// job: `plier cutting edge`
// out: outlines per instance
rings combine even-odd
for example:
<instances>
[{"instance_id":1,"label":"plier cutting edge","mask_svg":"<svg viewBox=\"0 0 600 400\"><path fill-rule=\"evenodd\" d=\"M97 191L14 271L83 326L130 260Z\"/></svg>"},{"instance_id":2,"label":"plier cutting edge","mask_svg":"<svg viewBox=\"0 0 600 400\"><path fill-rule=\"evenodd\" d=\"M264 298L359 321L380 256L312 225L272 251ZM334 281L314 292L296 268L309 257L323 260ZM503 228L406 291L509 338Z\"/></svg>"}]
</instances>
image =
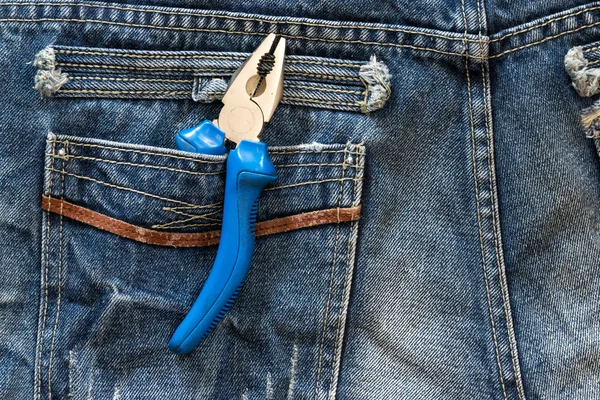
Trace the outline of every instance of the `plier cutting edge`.
<instances>
[{"instance_id":1,"label":"plier cutting edge","mask_svg":"<svg viewBox=\"0 0 600 400\"><path fill-rule=\"evenodd\" d=\"M223 106L217 119L213 121L206 120L196 127L183 130L177 134L175 140L179 149L203 154L222 155L227 152L225 141L236 143L235 149L229 151L226 167L225 191L221 235L215 262L203 287L191 309L175 331L169 343L169 350L179 354L191 352L218 324L232 305L242 286L250 267L254 246L254 234L259 196L266 185L276 180L275 168L269 157L266 144L258 140L266 122L269 122L281 98L283 86L283 69L285 53L285 39L270 33L233 76L222 99Z\"/></svg>"}]
</instances>

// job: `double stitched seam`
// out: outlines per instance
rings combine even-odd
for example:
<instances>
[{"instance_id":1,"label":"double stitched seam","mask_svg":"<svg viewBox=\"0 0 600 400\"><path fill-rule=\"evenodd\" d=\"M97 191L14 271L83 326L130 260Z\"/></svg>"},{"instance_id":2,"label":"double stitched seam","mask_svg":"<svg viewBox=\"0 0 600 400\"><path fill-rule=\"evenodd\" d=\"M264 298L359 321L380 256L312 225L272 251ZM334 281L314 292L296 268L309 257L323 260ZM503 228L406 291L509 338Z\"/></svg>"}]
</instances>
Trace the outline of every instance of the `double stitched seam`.
<instances>
[{"instance_id":1,"label":"double stitched seam","mask_svg":"<svg viewBox=\"0 0 600 400\"><path fill-rule=\"evenodd\" d=\"M180 228L194 226L213 226L220 225L215 223L221 221L215 218L211 218L211 215L215 215L221 211L220 207L219 209L205 214L198 215L186 214L189 218L169 222L167 223L154 225L151 227L155 229L164 228ZM211 221L213 222L211 223L197 224L185 225L186 222L195 221L199 219ZM184 225L179 225L183 223Z\"/></svg>"},{"instance_id":2,"label":"double stitched seam","mask_svg":"<svg viewBox=\"0 0 600 400\"><path fill-rule=\"evenodd\" d=\"M560 37L568 34L577 32L586 29L596 26L600 25L600 21L590 24L586 25L573 29L565 31L555 35L552 35L538 41L501 52L501 53L489 56L490 59L500 57L506 54L537 45L543 43L552 39Z\"/></svg>"},{"instance_id":3,"label":"double stitched seam","mask_svg":"<svg viewBox=\"0 0 600 400\"><path fill-rule=\"evenodd\" d=\"M51 236L51 218L50 209L52 197L52 185L54 176L52 172L53 168L49 173L48 203L46 236L45 259L44 288L43 316L41 329L38 355L39 361L38 360L37 381L37 398L41 400L42 371L43 345L46 324L48 305L48 293L49 289L48 285L49 271L49 256L50 246L49 244ZM52 154L55 155L55 143L53 140L52 145ZM54 157L51 157L52 167L54 167Z\"/></svg>"},{"instance_id":4,"label":"double stitched seam","mask_svg":"<svg viewBox=\"0 0 600 400\"><path fill-rule=\"evenodd\" d=\"M331 303L332 294L335 277L335 273L340 232L340 227L337 223L336 229L336 233L334 245L334 250L330 274L330 281L329 285L326 305L319 349L319 354L315 390L315 399L318 398L319 392L319 382L321 374L323 355L323 351L325 342L325 338L329 316L329 311ZM343 187L345 170L343 168L339 187L337 208L338 212L338 222L339 220L339 209L340 209L343 196ZM343 161L344 163L346 159L346 153L347 147L344 148ZM329 392L330 387L328 389Z\"/></svg>"},{"instance_id":5,"label":"double stitched seam","mask_svg":"<svg viewBox=\"0 0 600 400\"><path fill-rule=\"evenodd\" d=\"M59 252L58 267L57 308L51 342L48 371L48 399L52 398L51 384L53 361L56 336L58 328L61 306L62 285L63 285L62 277L63 273L63 215L64 201L65 181L64 177L65 165L68 159L67 157L62 157L61 189L61 200L59 218ZM64 145L63 150L68 155L68 140Z\"/></svg>"},{"instance_id":6,"label":"double stitched seam","mask_svg":"<svg viewBox=\"0 0 600 400\"><path fill-rule=\"evenodd\" d=\"M477 220L479 233L479 238L484 276L487 302L489 315L490 316L496 359L499 372L500 381L504 399L507 400L508 398L504 381L503 372L500 358L494 319L492 311L487 272L487 265L483 241L483 232L480 213L480 201L478 184L476 151L475 140L475 130L473 114L470 73L469 70L469 61L467 56L465 62L469 109L469 113L471 132L472 157L475 192ZM465 0L461 0L461 4L463 19L465 27L465 38L468 31L468 26L465 8ZM468 45L465 41L465 51L469 52Z\"/></svg>"},{"instance_id":7,"label":"double stitched seam","mask_svg":"<svg viewBox=\"0 0 600 400\"><path fill-rule=\"evenodd\" d=\"M304 89L309 90L313 90L326 92L339 93L352 94L363 95L364 91L341 89L324 88L307 86L302 85L286 84L285 87L288 88Z\"/></svg>"},{"instance_id":8,"label":"double stitched seam","mask_svg":"<svg viewBox=\"0 0 600 400\"><path fill-rule=\"evenodd\" d=\"M236 20L257 22L288 26L291 25L296 25L337 29L361 29L377 31L385 31L427 36L453 41L459 41L464 40L461 38L433 33L388 27L373 27L366 25L343 25L325 24L313 22L299 21L281 21L265 18L256 18L216 14L187 12L151 10L140 8L113 6L103 6L85 3L5 3L4 6L22 6L26 5L43 6L62 6L73 7L74 5L92 8L108 9L112 9L124 11L130 11L153 14L174 15L179 15L189 17L201 17L218 18L228 20ZM476 41L467 37L466 41Z\"/></svg>"},{"instance_id":9,"label":"double stitched seam","mask_svg":"<svg viewBox=\"0 0 600 400\"><path fill-rule=\"evenodd\" d=\"M504 284L503 275L501 270L503 266L500 257L500 248L497 221L495 194L495 167L492 160L493 155L492 128L489 119L488 111L492 112L488 106L488 101L487 62L482 62L482 80L484 108L484 118L486 131L487 157L488 168L490 176L489 184L492 218L492 223L495 253L503 306L506 322L507 332L507 336L509 335L510 317L507 307L509 300L506 296L506 288ZM524 399L521 387L520 375L517 368L513 346L509 344L510 357L516 384L517 395L519 399ZM482 21L478 1L478 16L480 27L480 48L483 53L483 39L481 36Z\"/></svg>"},{"instance_id":10,"label":"double stitched seam","mask_svg":"<svg viewBox=\"0 0 600 400\"><path fill-rule=\"evenodd\" d=\"M104 149L119 152L135 153L138 154L156 156L182 160L191 161L199 163L218 164L224 163L224 161L203 160L189 157L179 156L168 154L123 148L114 147L96 144L87 143L69 142L69 146L83 147ZM64 141L55 141L52 143L64 143Z\"/></svg>"},{"instance_id":11,"label":"double stitched seam","mask_svg":"<svg viewBox=\"0 0 600 400\"><path fill-rule=\"evenodd\" d=\"M343 338L341 334L342 328L342 321L345 314L344 305L347 292L350 283L349 266L351 245L354 236L352 232L354 223L353 222L348 235L348 239L346 257L346 261L344 271L344 283L340 298L339 313L336 331L334 350L332 360L332 367L330 390L331 394L334 378L337 386L337 380L335 374L337 370L336 363L341 362L338 358L338 349L341 349ZM352 199L352 205L355 201L356 197L356 178L353 182ZM356 177L359 168L355 168L355 173L354 177ZM346 161L346 157L344 160L344 170L348 167L345 163ZM337 392L337 387L333 387L333 393ZM338 224L340 219L339 214L339 205L338 208ZM356 166L360 160L355 160Z\"/></svg>"},{"instance_id":12,"label":"double stitched seam","mask_svg":"<svg viewBox=\"0 0 600 400\"><path fill-rule=\"evenodd\" d=\"M59 49L53 48L56 54L65 54L88 55L127 58L152 59L182 59L186 60L190 59L205 59L226 60L243 61L247 58L244 56L213 55L209 54L170 55L162 54L141 54L121 53L98 51L90 51ZM286 59L286 64L299 64L320 65L338 67L342 67L355 68L359 69L363 65L340 62L320 60L305 60L295 59Z\"/></svg>"},{"instance_id":13,"label":"double stitched seam","mask_svg":"<svg viewBox=\"0 0 600 400\"><path fill-rule=\"evenodd\" d=\"M175 172L196 175L217 175L221 174L225 171L223 170L211 172L199 172L180 169L149 164L135 163L119 161L111 160L107 159L84 156L74 155L68 155L64 157L58 156L56 157L60 158L75 159L80 159L90 161L107 163L121 165L136 167L170 171Z\"/></svg>"},{"instance_id":14,"label":"double stitched seam","mask_svg":"<svg viewBox=\"0 0 600 400\"><path fill-rule=\"evenodd\" d=\"M6 18L0 20L0 22L63 22L86 23L96 23L108 25L123 26L135 28L147 28L165 30L192 32L206 32L230 34L253 35L265 36L269 33L265 32L231 31L211 29L175 27L127 23L99 20L59 18ZM356 40L350 40L330 39L283 34L279 34L279 36L292 39L298 39L334 43L387 46L402 48L407 48L415 50L432 52L447 55L459 56L464 57L464 53L449 52L436 49L396 43L390 42L372 42ZM470 56L473 58L482 58L480 57Z\"/></svg>"},{"instance_id":15,"label":"double stitched seam","mask_svg":"<svg viewBox=\"0 0 600 400\"><path fill-rule=\"evenodd\" d=\"M183 95L190 95L193 93L191 90L183 91L139 91L117 90L104 90L82 89L61 89L58 93L79 93L102 94L110 95L123 94L142 94L170 96Z\"/></svg>"},{"instance_id":16,"label":"double stitched seam","mask_svg":"<svg viewBox=\"0 0 600 400\"><path fill-rule=\"evenodd\" d=\"M559 17L554 18L544 22L525 29L505 34L497 38L491 39L490 42L494 42L503 40L509 37L523 33L528 32L541 27L546 26L554 22L566 19L575 16L582 14L600 9L600 7L596 6L598 7L593 7L581 10Z\"/></svg>"},{"instance_id":17,"label":"double stitched seam","mask_svg":"<svg viewBox=\"0 0 600 400\"><path fill-rule=\"evenodd\" d=\"M70 80L88 80L111 81L116 81L139 82L156 82L165 83L163 82L172 83L192 83L195 81L192 79L180 79L182 80L174 79L154 79L132 78L127 78L107 77L85 76L70 76Z\"/></svg>"}]
</instances>

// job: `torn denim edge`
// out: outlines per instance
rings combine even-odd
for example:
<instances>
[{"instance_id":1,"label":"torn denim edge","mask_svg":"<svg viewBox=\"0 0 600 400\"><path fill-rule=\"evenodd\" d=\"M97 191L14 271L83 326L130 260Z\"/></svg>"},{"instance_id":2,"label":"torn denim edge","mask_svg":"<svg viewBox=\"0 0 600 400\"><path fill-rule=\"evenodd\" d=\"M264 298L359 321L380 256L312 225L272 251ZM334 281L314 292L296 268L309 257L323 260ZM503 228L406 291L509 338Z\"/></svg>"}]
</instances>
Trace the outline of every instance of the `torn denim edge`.
<instances>
[{"instance_id":1,"label":"torn denim edge","mask_svg":"<svg viewBox=\"0 0 600 400\"><path fill-rule=\"evenodd\" d=\"M577 46L569 50L564 59L565 68L572 81L572 85L580 96L585 97L590 97L600 92L600 68L589 68L589 61L585 58L582 46ZM581 122L587 138L600 138L600 100L598 100L591 106L586 108L581 111Z\"/></svg>"},{"instance_id":2,"label":"torn denim edge","mask_svg":"<svg viewBox=\"0 0 600 400\"><path fill-rule=\"evenodd\" d=\"M391 75L388 68L384 63L377 60L376 56L373 55L368 63L360 67L359 75L365 87L365 100L359 103L361 112L367 113L381 109L385 104L391 94Z\"/></svg>"},{"instance_id":3,"label":"torn denim edge","mask_svg":"<svg viewBox=\"0 0 600 400\"><path fill-rule=\"evenodd\" d=\"M381 109L385 105L391 94L391 75L387 66L382 62L377 60L376 56L372 56L370 61L360 67L359 76L365 87L364 94L364 100L358 103L362 113L367 113ZM192 99L197 102L209 103L220 100L223 96L228 84L223 78L210 78L195 76L192 94Z\"/></svg>"},{"instance_id":4,"label":"torn denim edge","mask_svg":"<svg viewBox=\"0 0 600 400\"><path fill-rule=\"evenodd\" d=\"M61 86L65 84L69 79L68 75L62 72L60 68L56 68L55 53L53 47L46 47L36 54L31 64L38 69L38 70L34 78L34 86L33 88L39 92L41 97L50 97L59 90Z\"/></svg>"}]
</instances>

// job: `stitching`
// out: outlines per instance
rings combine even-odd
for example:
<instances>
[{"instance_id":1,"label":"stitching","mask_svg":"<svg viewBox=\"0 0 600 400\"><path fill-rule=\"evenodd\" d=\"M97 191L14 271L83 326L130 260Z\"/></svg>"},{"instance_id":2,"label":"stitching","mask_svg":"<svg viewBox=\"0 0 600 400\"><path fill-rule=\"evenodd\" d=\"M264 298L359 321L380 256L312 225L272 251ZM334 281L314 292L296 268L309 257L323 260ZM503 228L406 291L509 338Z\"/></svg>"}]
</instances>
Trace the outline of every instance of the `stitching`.
<instances>
[{"instance_id":1,"label":"stitching","mask_svg":"<svg viewBox=\"0 0 600 400\"><path fill-rule=\"evenodd\" d=\"M351 232L349 235L346 257L346 264L344 270L344 283L341 295L339 311L338 319L334 341L334 349L332 358L331 369L330 384L328 390L328 396L331 391L334 377L336 356L338 344L339 331L343 312L342 311L342 303L344 298L347 279L348 257L348 250L350 246L350 243L352 236ZM346 168L346 155L344 154L342 173L342 177L343 179ZM338 217L337 215L338 222L340 221L339 208L341 207L342 193L340 195L338 202ZM355 180L353 183L353 189L357 185ZM344 189L339 189L342 191Z\"/></svg>"},{"instance_id":2,"label":"stitching","mask_svg":"<svg viewBox=\"0 0 600 400\"><path fill-rule=\"evenodd\" d=\"M172 55L156 54L150 53L155 51L150 50L148 54L135 54L88 50L88 51L64 49L59 49L53 48L57 54L74 54L128 58L151 59L206 59L227 60L242 61L246 59L244 56L234 56L203 54L186 55L176 54ZM286 63L319 65L323 65L337 67L360 68L360 65L350 63L313 60L291 59L287 59Z\"/></svg>"},{"instance_id":3,"label":"stitching","mask_svg":"<svg viewBox=\"0 0 600 400\"><path fill-rule=\"evenodd\" d=\"M129 70L152 71L171 71L194 72L219 72L233 74L235 71L235 69L212 68L184 68L176 67L172 68L154 67L143 67L123 65L95 64L70 63L64 62L56 62L56 66L70 67L108 69Z\"/></svg>"},{"instance_id":4,"label":"stitching","mask_svg":"<svg viewBox=\"0 0 600 400\"><path fill-rule=\"evenodd\" d=\"M154 10L114 6L102 6L84 3L5 3L4 6L22 6L26 5L45 6L66 6L70 7L77 6L83 6L91 8L110 9L114 9L124 11L130 11L147 13L152 14L175 15L180 15L188 17L202 17L219 18L229 20L237 20L258 22L276 25L300 25L318 27L332 28L336 29L340 28L349 29L364 29L368 30L398 32L433 37L455 41L459 41L462 39L455 37L442 35L433 33L413 31L401 28L381 27L375 27L356 25L344 25L322 24L310 22L304 22L296 21L292 22L272 20L265 18L254 18L214 14L204 14L189 12L181 12ZM476 41L473 39L466 39L470 41Z\"/></svg>"},{"instance_id":5,"label":"stitching","mask_svg":"<svg viewBox=\"0 0 600 400\"><path fill-rule=\"evenodd\" d=\"M506 304L509 300L505 296L505 286L501 275L500 247L498 231L499 229L496 225L496 208L494 192L495 180L495 173L491 158L493 154L492 141L491 125L489 121L487 95L487 68L486 63L482 63L482 81L484 93L483 99L484 101L484 117L487 135L487 143L488 153L487 158L488 168L490 172L490 180L489 185L491 206L493 235L494 239L495 256L498 269L499 281L501 288L502 301L507 327L509 327L509 315ZM518 399L524 399L518 376L515 357L512 346L509 345L510 357L515 377L515 383Z\"/></svg>"},{"instance_id":6,"label":"stitching","mask_svg":"<svg viewBox=\"0 0 600 400\"><path fill-rule=\"evenodd\" d=\"M511 53L519 50L537 45L545 42L552 39L583 30L595 26L600 25L600 21L594 23L582 26L578 28L562 32L558 34L546 37L542 40L518 47L504 51L498 54L489 56L489 58L497 58L509 53Z\"/></svg>"},{"instance_id":7,"label":"stitching","mask_svg":"<svg viewBox=\"0 0 600 400\"><path fill-rule=\"evenodd\" d=\"M357 94L361 95L364 94L364 91L356 91L341 89L323 88L319 87L315 87L300 85L286 84L285 87L290 88L313 90L328 92L338 93Z\"/></svg>"},{"instance_id":8,"label":"stitching","mask_svg":"<svg viewBox=\"0 0 600 400\"><path fill-rule=\"evenodd\" d=\"M171 208L167 207L163 207L163 210L172 212L175 214L188 217L196 217L199 215L197 214L192 214L176 210L174 210ZM215 218L205 218L209 220L219 221L219 219ZM219 207L218 211L222 210L222 207ZM208 214L202 214L204 216Z\"/></svg>"},{"instance_id":9,"label":"stitching","mask_svg":"<svg viewBox=\"0 0 600 400\"><path fill-rule=\"evenodd\" d=\"M60 90L59 88L59 93L79 93L102 94L110 95L127 94L142 94L171 96L182 95L190 95L193 93L190 91L171 91L173 92L165 91L133 91L121 90L117 91L101 90L94 90L72 89L66 89Z\"/></svg>"},{"instance_id":10,"label":"stitching","mask_svg":"<svg viewBox=\"0 0 600 400\"><path fill-rule=\"evenodd\" d=\"M501 36L497 38L490 40L490 42L496 42L515 35L526 32L548 25L553 22L565 19L582 14L583 13L594 11L600 9L600 7L593 7L587 9L581 10L577 12L573 12L573 13L551 19L543 23L527 28Z\"/></svg>"},{"instance_id":11,"label":"stitching","mask_svg":"<svg viewBox=\"0 0 600 400\"><path fill-rule=\"evenodd\" d=\"M166 170L176 172L189 174L194 175L217 175L222 174L225 170L221 170L213 172L199 172L167 167L148 164L143 164L111 160L99 158L84 156L73 155L69 155L65 157L56 156L58 158L73 159L79 159L92 161L97 162L102 162L119 165L123 165L144 168L148 168L160 170Z\"/></svg>"},{"instance_id":12,"label":"stitching","mask_svg":"<svg viewBox=\"0 0 600 400\"><path fill-rule=\"evenodd\" d=\"M64 22L87 23L96 23L108 25L122 26L138 28L150 28L164 30L195 32L206 32L230 34L255 35L265 36L268 34L264 32L232 31L195 28L173 27L115 22L111 21L95 20L88 20L61 18L6 18L0 20L0 22ZM356 40L324 39L324 38L299 36L283 34L279 35L283 37L293 39L300 39L312 41L317 41L335 43L370 45L387 46L403 48L407 48L415 50L427 51L440 54L466 57L463 53L450 52L424 47L419 47L405 44L382 42L372 42ZM482 57L470 56L472 58L482 59Z\"/></svg>"},{"instance_id":13,"label":"stitching","mask_svg":"<svg viewBox=\"0 0 600 400\"><path fill-rule=\"evenodd\" d=\"M216 222L220 222L220 219L212 218L209 216L217 214L223 210L220 208L216 210L205 214L197 215L189 215L189 218L181 220L172 221L167 223L161 224L156 224L152 226L153 229L168 228L174 227L175 228L184 227L188 225L178 225L179 224L184 224L187 222L194 221L200 219ZM201 224L201 226L213 226L219 224L210 223L212 224ZM178 226L172 226L176 225Z\"/></svg>"},{"instance_id":14,"label":"stitching","mask_svg":"<svg viewBox=\"0 0 600 400\"><path fill-rule=\"evenodd\" d=\"M322 166L337 167L341 167L345 165L342 163L326 163L322 164L318 163L313 163L315 164L283 164L275 165L276 168L297 167L315 167Z\"/></svg>"},{"instance_id":15,"label":"stitching","mask_svg":"<svg viewBox=\"0 0 600 400\"><path fill-rule=\"evenodd\" d=\"M469 110L471 133L472 156L473 170L477 218L480 246L486 293L488 309L491 323L493 339L497 364L499 371L499 376L504 399L508 400L504 380L502 366L500 360L494 318L492 313L486 262L483 240L483 232L481 223L480 208L480 202L477 172L477 162L475 154L476 150L475 145L475 128L474 124L470 75L468 58L465 58L465 66L467 82ZM462 13L465 27L465 37L468 30L468 26L465 9L465 0L461 0ZM468 46L465 51L468 52Z\"/></svg>"},{"instance_id":16,"label":"stitching","mask_svg":"<svg viewBox=\"0 0 600 400\"><path fill-rule=\"evenodd\" d=\"M191 95L192 91L176 91L172 92L164 91L137 91L117 90L113 91L103 90L91 90L69 89L63 89L58 91L61 93L85 93L94 94L117 95L121 94L160 95L168 96ZM358 102L354 103L326 101L316 99L284 97L282 100L287 101L294 101L314 103L319 104L351 106L358 106ZM223 92L214 92L220 94Z\"/></svg>"},{"instance_id":17,"label":"stitching","mask_svg":"<svg viewBox=\"0 0 600 400\"><path fill-rule=\"evenodd\" d=\"M193 79L185 80L187 79L182 80L172 79L150 79L128 78L122 78L102 77L98 77L90 76L92 77L80 76L75 77L71 76L70 79L75 80L89 80L112 81L123 81L146 82L158 82L162 83L166 82L171 83L191 83L195 81Z\"/></svg>"},{"instance_id":18,"label":"stitching","mask_svg":"<svg viewBox=\"0 0 600 400\"><path fill-rule=\"evenodd\" d=\"M350 229L347 248L346 259L346 263L344 273L344 285L340 301L340 314L338 320L338 327L337 325L334 353L334 357L332 361L332 373L331 380L333 386L335 367L335 358L343 340L342 317L346 311L343 307L347 296L349 296L349 290L351 283L351 276L349 268L350 266L350 257L351 245L354 235L353 230L357 227L357 223L353 223ZM356 189L357 191L356 179L353 183L353 198L352 205L355 201L357 196ZM355 174L357 174L359 169L358 164L358 159L354 166L355 170ZM334 397L338 387L332 389ZM339 211L338 213L338 221L339 219Z\"/></svg>"},{"instance_id":19,"label":"stitching","mask_svg":"<svg viewBox=\"0 0 600 400\"><path fill-rule=\"evenodd\" d=\"M66 175L80 179L88 180L98 184L121 190L129 191L135 193L145 196L165 201L170 202L187 205L195 209L197 206L193 204L177 200L171 199L157 195L145 192L130 188L112 184L89 177L73 174L68 172L64 172L57 170L53 168L45 168L48 170Z\"/></svg>"},{"instance_id":20,"label":"stitching","mask_svg":"<svg viewBox=\"0 0 600 400\"><path fill-rule=\"evenodd\" d=\"M167 211L171 211L175 213L178 213L182 215L186 215L191 216L196 214L186 214L180 211L176 211L176 210L185 209L185 210L190 209L194 209L192 210L198 209L213 208L217 207L222 208L223 203L222 201L220 202L205 205L190 207L186 206L164 207L163 206L163 210Z\"/></svg>"},{"instance_id":21,"label":"stitching","mask_svg":"<svg viewBox=\"0 0 600 400\"><path fill-rule=\"evenodd\" d=\"M333 257L332 260L332 264L330 274L330 282L329 286L322 330L321 336L321 340L319 348L319 354L318 365L315 389L315 400L318 396L319 392L319 383L321 372L325 335L331 302L332 293L337 256L340 231L339 223L336 227L336 232ZM340 219L339 208L340 208L343 194L343 185L345 168L342 168L342 173L338 193L337 217L338 223ZM343 162L345 163L346 156L345 151L347 147L344 148Z\"/></svg>"},{"instance_id":22,"label":"stitching","mask_svg":"<svg viewBox=\"0 0 600 400\"><path fill-rule=\"evenodd\" d=\"M158 156L183 160L196 162L200 163L217 164L223 164L225 160L221 161L203 160L194 158L182 156L178 156L170 154L166 154L154 152L144 151L132 149L121 148L87 143L69 142L69 146L86 147L94 148L98 148L110 150L122 152L128 152L146 155ZM64 143L61 141L55 141L52 143Z\"/></svg>"},{"instance_id":23,"label":"stitching","mask_svg":"<svg viewBox=\"0 0 600 400\"><path fill-rule=\"evenodd\" d=\"M596 46L583 50L584 54L586 54L592 51L597 50L600 48L600 46Z\"/></svg>"},{"instance_id":24,"label":"stitching","mask_svg":"<svg viewBox=\"0 0 600 400\"><path fill-rule=\"evenodd\" d=\"M152 226L152 228L157 229L180 229L194 227L210 227L221 226L221 224L219 223L196 223L192 224L188 224L173 226L162 226L158 225Z\"/></svg>"},{"instance_id":25,"label":"stitching","mask_svg":"<svg viewBox=\"0 0 600 400\"><path fill-rule=\"evenodd\" d=\"M236 71L235 69L213 68L189 68L175 67L171 68L155 67L143 67L123 65L95 64L69 63L61 62L55 62L57 66L67 67L90 68L103 69L132 70L160 72L164 71L187 72L208 72L232 74ZM297 72L287 72L285 75L310 77L322 79L361 82L360 77L350 77L331 75Z\"/></svg>"},{"instance_id":26,"label":"stitching","mask_svg":"<svg viewBox=\"0 0 600 400\"><path fill-rule=\"evenodd\" d=\"M362 179L352 178L345 178L341 177L343 178L326 179L317 181L313 181L303 182L293 184L277 186L264 189L264 191L269 191L287 188L291 188L294 187L315 184L319 184L332 182L336 182L351 181L360 180Z\"/></svg>"},{"instance_id":27,"label":"stitching","mask_svg":"<svg viewBox=\"0 0 600 400\"><path fill-rule=\"evenodd\" d=\"M363 155L366 153L362 152L347 152L344 150L300 150L296 151L277 151L269 152L270 155L289 154L302 154L313 153L317 154L324 153L343 153L353 155Z\"/></svg>"},{"instance_id":28,"label":"stitching","mask_svg":"<svg viewBox=\"0 0 600 400\"><path fill-rule=\"evenodd\" d=\"M319 104L334 105L353 106L357 106L360 104L357 102L352 102L354 103L347 102L327 101L315 99L309 99L297 98L289 97L285 97L282 99L289 101L293 101L306 102Z\"/></svg>"},{"instance_id":29,"label":"stitching","mask_svg":"<svg viewBox=\"0 0 600 400\"><path fill-rule=\"evenodd\" d=\"M56 336L58 327L61 308L62 283L63 263L63 214L64 200L65 184L64 173L61 176L61 201L59 217L59 256L58 269L57 308L52 336L49 360L48 375L48 398L51 399L52 397L51 383L53 360ZM66 163L69 158L62 158L62 171L64 172ZM63 149L68 153L68 142L65 142Z\"/></svg>"},{"instance_id":30,"label":"stitching","mask_svg":"<svg viewBox=\"0 0 600 400\"><path fill-rule=\"evenodd\" d=\"M53 173L50 171L49 178L48 200L49 208L47 214L47 232L46 245L45 280L45 285L44 308L42 325L39 348L39 355L37 391L38 399L41 399L41 387L42 383L41 372L43 349L44 334L46 326L46 322L48 306L48 292L49 288L48 284L49 270L49 244L51 236L51 218L49 209L51 204L52 196ZM55 142L52 142L52 153L55 154ZM54 167L54 157L52 157L52 167Z\"/></svg>"}]
</instances>

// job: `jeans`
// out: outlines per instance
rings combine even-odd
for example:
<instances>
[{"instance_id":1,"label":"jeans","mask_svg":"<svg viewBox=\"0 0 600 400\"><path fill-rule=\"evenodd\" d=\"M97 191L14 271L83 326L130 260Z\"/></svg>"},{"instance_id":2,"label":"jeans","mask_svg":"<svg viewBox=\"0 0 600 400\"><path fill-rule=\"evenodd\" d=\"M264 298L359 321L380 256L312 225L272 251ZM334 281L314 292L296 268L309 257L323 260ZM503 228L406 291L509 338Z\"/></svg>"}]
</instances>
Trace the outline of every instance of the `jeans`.
<instances>
[{"instance_id":1,"label":"jeans","mask_svg":"<svg viewBox=\"0 0 600 400\"><path fill-rule=\"evenodd\" d=\"M421 0L284 2L181 0L133 0L123 3L18 0L0 3L0 128L1 244L0 249L0 399L37 399L591 399L600 397L600 172L594 123L598 81L595 65L600 34L600 4L576 0L525 1ZM283 99L260 139L268 144L278 177L261 195L253 263L243 289L225 317L192 354L176 356L166 345L202 287L215 257L221 220L226 158L175 151L174 133L218 116L224 90L234 71L269 31L288 38Z\"/></svg>"}]
</instances>

